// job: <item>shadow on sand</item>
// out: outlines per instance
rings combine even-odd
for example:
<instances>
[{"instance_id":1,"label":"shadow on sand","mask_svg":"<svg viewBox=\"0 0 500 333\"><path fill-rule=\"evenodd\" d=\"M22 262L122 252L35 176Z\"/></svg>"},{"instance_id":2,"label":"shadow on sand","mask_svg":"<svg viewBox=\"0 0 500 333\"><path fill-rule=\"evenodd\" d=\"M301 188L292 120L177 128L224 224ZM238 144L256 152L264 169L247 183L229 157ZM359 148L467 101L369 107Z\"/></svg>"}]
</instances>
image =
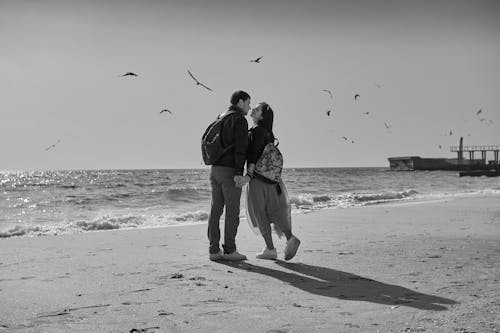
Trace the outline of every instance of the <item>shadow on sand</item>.
<instances>
[{"instance_id":1,"label":"shadow on sand","mask_svg":"<svg viewBox=\"0 0 500 333\"><path fill-rule=\"evenodd\" d=\"M424 310L431 310L438 311L447 310L449 309L441 304L450 305L458 303L449 299L421 293L400 286L387 284L349 273L335 270L328 268L309 265L301 263L290 263L277 260L275 263L280 266L294 272L288 272L251 264L246 262L237 262L219 261L219 263L235 268L269 276L289 284L292 286L312 294L329 297L348 300L369 302L390 305L397 305L411 307Z\"/></svg>"}]
</instances>

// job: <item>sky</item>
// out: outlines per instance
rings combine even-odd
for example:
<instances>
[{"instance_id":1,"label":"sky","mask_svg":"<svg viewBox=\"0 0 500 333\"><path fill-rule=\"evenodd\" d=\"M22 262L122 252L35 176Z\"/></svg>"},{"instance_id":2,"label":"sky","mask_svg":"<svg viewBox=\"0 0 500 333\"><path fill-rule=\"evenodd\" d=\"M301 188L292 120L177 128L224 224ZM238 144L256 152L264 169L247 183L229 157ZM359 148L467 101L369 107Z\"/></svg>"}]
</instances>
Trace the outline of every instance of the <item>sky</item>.
<instances>
[{"instance_id":1,"label":"sky","mask_svg":"<svg viewBox=\"0 0 500 333\"><path fill-rule=\"evenodd\" d=\"M286 0L79 1L48 1L0 0L0 170L202 168L200 137L210 122L228 107L231 94L238 89L246 90L252 97L252 105L265 100L275 111L274 133L279 140L286 167L355 167L388 166L387 158L393 156L456 157L448 149L463 136L465 145L500 145L500 1L381 1ZM212 88L213 93L196 85L187 73L188 68L202 82ZM126 72L136 72L140 77L119 77ZM249 61L263 55L260 65ZM172 110L173 114L159 113L164 108ZM333 99L322 89L332 90ZM44 149L61 140L53 149Z\"/></svg>"}]
</instances>

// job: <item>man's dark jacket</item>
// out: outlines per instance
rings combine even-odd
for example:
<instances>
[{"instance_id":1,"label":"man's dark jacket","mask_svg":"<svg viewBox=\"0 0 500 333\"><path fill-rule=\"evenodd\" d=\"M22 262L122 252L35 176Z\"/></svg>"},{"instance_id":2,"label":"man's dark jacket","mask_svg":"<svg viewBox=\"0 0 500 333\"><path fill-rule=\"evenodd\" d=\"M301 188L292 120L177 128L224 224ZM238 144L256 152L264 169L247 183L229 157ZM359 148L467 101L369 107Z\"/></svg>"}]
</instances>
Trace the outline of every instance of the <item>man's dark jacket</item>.
<instances>
[{"instance_id":1,"label":"man's dark jacket","mask_svg":"<svg viewBox=\"0 0 500 333\"><path fill-rule=\"evenodd\" d=\"M227 147L233 144L235 145L219 158L213 165L216 166L225 166L235 168L235 175L243 175L244 167L246 159L248 144L248 124L243 111L238 107L232 106L228 109L235 112L224 117L222 127L222 139L223 147Z\"/></svg>"}]
</instances>

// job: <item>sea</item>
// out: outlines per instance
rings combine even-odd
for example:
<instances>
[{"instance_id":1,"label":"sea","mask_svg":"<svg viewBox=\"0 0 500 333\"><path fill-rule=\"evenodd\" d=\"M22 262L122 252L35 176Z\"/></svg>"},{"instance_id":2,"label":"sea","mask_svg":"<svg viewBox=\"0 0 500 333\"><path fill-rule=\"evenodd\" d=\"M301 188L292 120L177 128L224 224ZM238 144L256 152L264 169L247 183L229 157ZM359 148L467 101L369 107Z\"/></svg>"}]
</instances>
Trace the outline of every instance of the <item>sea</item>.
<instances>
[{"instance_id":1,"label":"sea","mask_svg":"<svg viewBox=\"0 0 500 333\"><path fill-rule=\"evenodd\" d=\"M0 172L0 240L11 237L32 237L73 233L104 231L115 229L132 229L168 227L186 224L198 224L207 223L211 199L209 169L163 170L91 170ZM372 205L386 205L418 203L424 201L446 200L457 197L500 194L500 178L472 177L459 177L457 172L443 171L427 171L395 172L385 168L289 168L284 170L283 177L288 190L293 214L303 214L325 209L347 209ZM244 200L242 196L241 219L245 219Z\"/></svg>"}]
</instances>

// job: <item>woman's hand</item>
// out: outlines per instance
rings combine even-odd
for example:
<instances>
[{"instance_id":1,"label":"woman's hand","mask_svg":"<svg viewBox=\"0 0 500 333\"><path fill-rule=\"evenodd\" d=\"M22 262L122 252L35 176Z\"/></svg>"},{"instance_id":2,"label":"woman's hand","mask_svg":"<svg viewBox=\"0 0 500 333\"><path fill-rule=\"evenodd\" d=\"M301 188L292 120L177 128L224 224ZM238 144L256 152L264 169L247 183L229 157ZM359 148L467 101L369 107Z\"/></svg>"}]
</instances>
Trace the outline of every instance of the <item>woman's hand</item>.
<instances>
[{"instance_id":1,"label":"woman's hand","mask_svg":"<svg viewBox=\"0 0 500 333\"><path fill-rule=\"evenodd\" d=\"M237 187L242 187L250 181L250 177L248 176L234 176L234 181Z\"/></svg>"},{"instance_id":2,"label":"woman's hand","mask_svg":"<svg viewBox=\"0 0 500 333\"><path fill-rule=\"evenodd\" d=\"M253 175L255 170L255 165L254 163L250 163L249 165L248 163L247 169L247 173L251 175Z\"/></svg>"}]
</instances>

